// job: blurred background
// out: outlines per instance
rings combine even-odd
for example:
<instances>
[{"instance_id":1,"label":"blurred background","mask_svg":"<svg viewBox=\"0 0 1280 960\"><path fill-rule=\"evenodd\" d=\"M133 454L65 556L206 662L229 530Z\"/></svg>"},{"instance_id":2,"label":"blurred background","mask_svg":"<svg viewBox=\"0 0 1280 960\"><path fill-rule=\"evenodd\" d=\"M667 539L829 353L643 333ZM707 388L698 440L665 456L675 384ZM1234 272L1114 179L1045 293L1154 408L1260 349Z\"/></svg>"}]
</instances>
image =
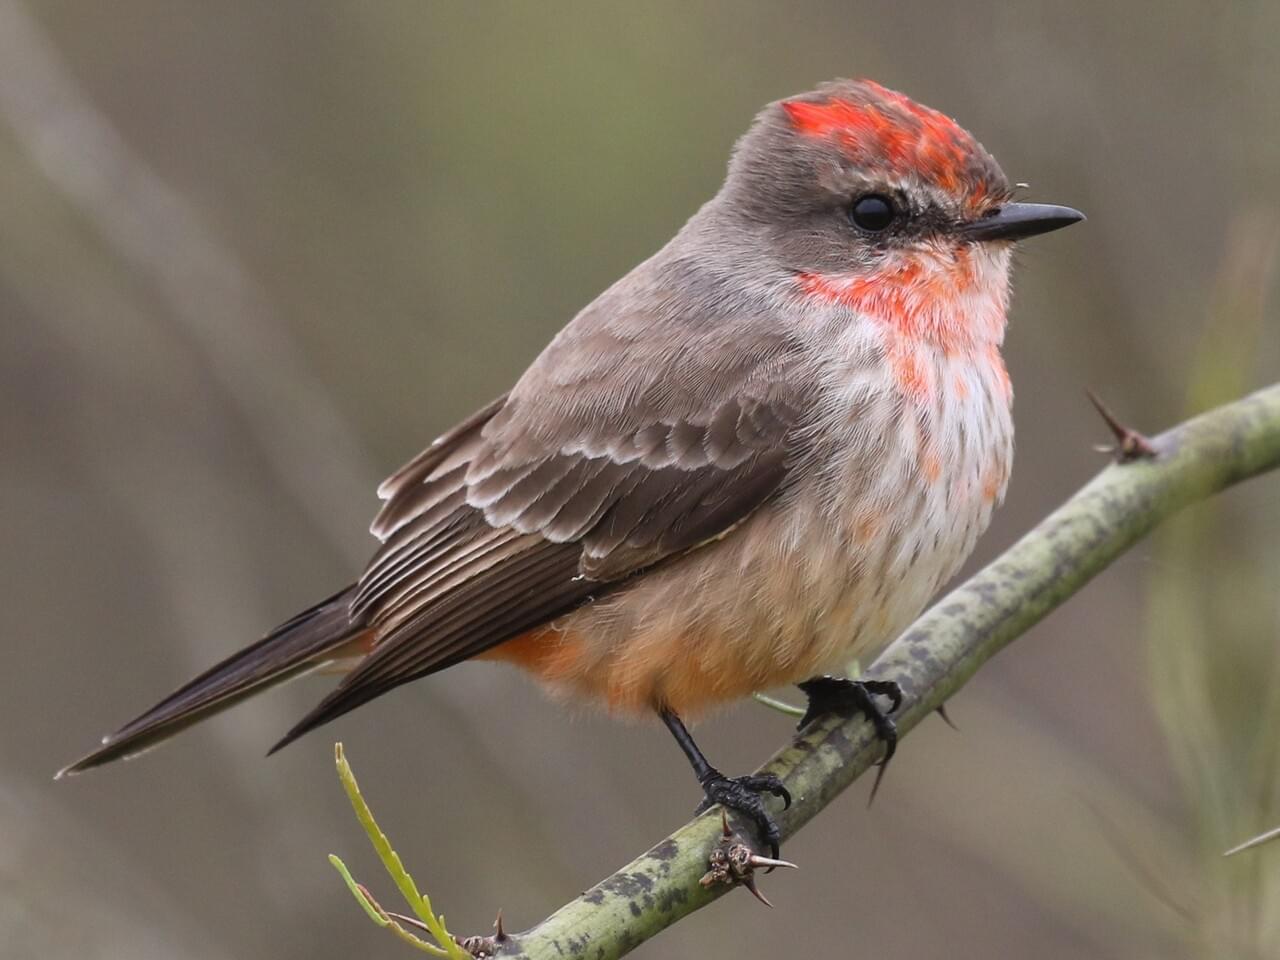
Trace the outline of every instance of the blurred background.
<instances>
[{"instance_id":1,"label":"blurred background","mask_svg":"<svg viewBox=\"0 0 1280 960\"><path fill-rule=\"evenodd\" d=\"M1090 222L1023 251L1006 353L1017 393L1018 455L1009 497L973 563L989 560L1103 466L1106 433L1082 393L1090 385L1133 425L1152 431L1280 377L1276 259L1280 228L1280 4L1058 3L499 5L423 3L0 0L0 588L7 659L0 684L0 957L303 959L410 954L366 921L324 859L335 851L390 904L393 900L332 772L332 740L341 738L381 823L457 933L485 932L500 906L510 929L527 927L683 822L698 798L684 760L660 728L568 714L507 668L472 664L400 690L266 761L262 751L328 687L311 678L241 707L141 760L54 785L51 774L178 683L349 580L369 554L375 483L442 430L508 386L556 330L596 293L664 242L719 185L730 146L762 104L839 75L870 76L961 119L1035 198L1080 206ZM641 948L639 956L760 957L814 952L923 957L1274 957L1280 954L1280 844L1224 861L1220 851L1280 821L1280 477L1223 495L1147 540L981 672L950 706L960 734L930 720L906 741L872 810L862 780L785 848L804 868L768 884L775 911L732 895ZM724 770L749 770L786 740L789 720L749 702L704 723L700 740Z\"/></svg>"}]
</instances>

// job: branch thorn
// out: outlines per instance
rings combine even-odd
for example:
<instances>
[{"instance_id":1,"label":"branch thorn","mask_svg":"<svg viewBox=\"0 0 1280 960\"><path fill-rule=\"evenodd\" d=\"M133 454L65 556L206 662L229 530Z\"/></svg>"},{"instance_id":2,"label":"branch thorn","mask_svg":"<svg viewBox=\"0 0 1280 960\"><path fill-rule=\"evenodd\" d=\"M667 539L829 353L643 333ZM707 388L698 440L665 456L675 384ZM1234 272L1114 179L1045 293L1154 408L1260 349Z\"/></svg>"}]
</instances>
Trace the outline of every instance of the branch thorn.
<instances>
[{"instance_id":1,"label":"branch thorn","mask_svg":"<svg viewBox=\"0 0 1280 960\"><path fill-rule=\"evenodd\" d=\"M699 881L705 888L717 884L740 885L746 888L754 897L767 906L773 906L759 889L754 872L760 868L771 870L781 867L797 869L797 865L789 861L759 855L730 828L726 813L722 810L722 835L708 855L708 870Z\"/></svg>"},{"instance_id":2,"label":"branch thorn","mask_svg":"<svg viewBox=\"0 0 1280 960\"><path fill-rule=\"evenodd\" d=\"M753 868L768 867L770 870L781 867L785 868L798 869L798 865L792 862L780 859L757 855L753 855L748 858L748 864Z\"/></svg>"},{"instance_id":3,"label":"branch thorn","mask_svg":"<svg viewBox=\"0 0 1280 960\"><path fill-rule=\"evenodd\" d=\"M1135 460L1155 457L1158 452L1150 440L1143 434L1124 425L1103 403L1093 390L1086 389L1086 394L1093 405L1112 433L1116 442L1115 446L1104 446L1096 448L1101 452L1114 453L1118 463L1127 463Z\"/></svg>"},{"instance_id":4,"label":"branch thorn","mask_svg":"<svg viewBox=\"0 0 1280 960\"><path fill-rule=\"evenodd\" d=\"M953 722L948 713L945 704L938 706L935 711L938 715L953 731L960 732L958 726Z\"/></svg>"},{"instance_id":5,"label":"branch thorn","mask_svg":"<svg viewBox=\"0 0 1280 960\"><path fill-rule=\"evenodd\" d=\"M748 875L741 880L742 885L759 901L767 907L772 908L773 904L762 892L759 888L753 875Z\"/></svg>"}]
</instances>

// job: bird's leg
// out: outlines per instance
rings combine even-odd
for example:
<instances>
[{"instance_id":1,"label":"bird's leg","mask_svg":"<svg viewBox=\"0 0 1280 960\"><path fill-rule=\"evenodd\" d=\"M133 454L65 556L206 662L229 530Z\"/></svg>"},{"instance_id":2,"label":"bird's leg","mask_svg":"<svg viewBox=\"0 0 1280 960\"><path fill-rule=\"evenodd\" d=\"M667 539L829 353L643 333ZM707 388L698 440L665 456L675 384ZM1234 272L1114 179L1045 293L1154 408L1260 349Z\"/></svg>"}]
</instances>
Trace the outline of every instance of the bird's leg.
<instances>
[{"instance_id":1,"label":"bird's leg","mask_svg":"<svg viewBox=\"0 0 1280 960\"><path fill-rule=\"evenodd\" d=\"M816 719L830 713L844 715L861 714L871 722L876 735L885 745L884 755L878 764L879 768L869 799L874 798L889 762L895 753L898 739L896 725L890 716L902 704L902 690L895 681L857 681L823 675L803 682L797 685L808 699L807 709L797 728L802 729ZM875 700L875 696L885 696L890 702L889 708L883 711Z\"/></svg>"},{"instance_id":2,"label":"bird's leg","mask_svg":"<svg viewBox=\"0 0 1280 960\"><path fill-rule=\"evenodd\" d=\"M700 813L717 803L743 814L756 824L763 838L768 843L773 859L779 855L780 830L766 809L760 795L768 792L782 799L785 808L790 806L791 800L790 794L777 776L772 774L747 775L734 778L726 777L709 763L678 716L669 709L660 709L659 715L687 757L705 795L695 812Z\"/></svg>"}]
</instances>

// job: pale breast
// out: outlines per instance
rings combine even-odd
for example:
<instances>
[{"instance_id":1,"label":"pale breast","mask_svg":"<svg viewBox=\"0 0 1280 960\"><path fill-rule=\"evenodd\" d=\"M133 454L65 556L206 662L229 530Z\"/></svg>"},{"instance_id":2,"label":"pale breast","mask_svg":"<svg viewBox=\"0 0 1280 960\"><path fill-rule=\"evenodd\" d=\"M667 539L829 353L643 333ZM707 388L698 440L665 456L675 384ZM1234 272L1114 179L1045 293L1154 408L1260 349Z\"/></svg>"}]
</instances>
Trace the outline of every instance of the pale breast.
<instances>
[{"instance_id":1,"label":"pale breast","mask_svg":"<svg viewBox=\"0 0 1280 960\"><path fill-rule=\"evenodd\" d=\"M890 371L888 382L843 396L843 422L834 417L829 428L842 452L827 461L820 481L794 505L790 522L810 529L809 543L823 531L840 555L826 561L829 577L820 589L831 592L821 601L828 611L817 632L815 656L834 668L854 657L866 664L910 623L970 554L1006 489L1012 457L1012 425L1007 377L997 351L981 349L974 353L955 353L930 344L891 345L888 350L910 350L911 377L905 385Z\"/></svg>"},{"instance_id":2,"label":"pale breast","mask_svg":"<svg viewBox=\"0 0 1280 960\"><path fill-rule=\"evenodd\" d=\"M824 528L845 556L844 577L832 576L827 615L815 641L833 661L855 657L866 663L906 627L968 557L1006 489L1012 457L1011 387L999 350L1007 304L1008 251L965 255L959 275L953 258L918 257L908 263L909 286L887 293L879 288L867 299L849 282L848 295L835 283L839 302L859 314L854 322L827 319L826 328L833 331L827 376L828 414L815 433L826 447L807 504L798 500L792 523ZM940 286L948 292L943 298L928 293ZM828 569L842 570L834 560Z\"/></svg>"},{"instance_id":3,"label":"pale breast","mask_svg":"<svg viewBox=\"0 0 1280 960\"><path fill-rule=\"evenodd\" d=\"M622 712L643 712L664 704L684 714L823 672L845 670L855 656L865 664L909 624L968 556L1005 488L1013 444L1003 367L994 354L968 363L939 351L923 353L918 361L948 390L908 397L885 375L849 379L829 396L795 483L782 499L765 506L723 539L646 574L565 617L540 636L535 671L553 687L587 696Z\"/></svg>"},{"instance_id":4,"label":"pale breast","mask_svg":"<svg viewBox=\"0 0 1280 960\"><path fill-rule=\"evenodd\" d=\"M796 446L800 456L790 469L786 490L721 539L635 578L558 621L538 637L534 671L555 688L573 691L623 712L643 712L665 704L683 715L822 672L845 670L854 657L866 664L911 622L969 555L1005 491L1012 455L1011 392L995 334L1003 329L1005 257L988 268L979 261L975 280L951 304L962 311L941 321L868 316L856 305L836 302L801 316L823 358L821 398ZM937 340L920 333L945 328L954 335Z\"/></svg>"}]
</instances>

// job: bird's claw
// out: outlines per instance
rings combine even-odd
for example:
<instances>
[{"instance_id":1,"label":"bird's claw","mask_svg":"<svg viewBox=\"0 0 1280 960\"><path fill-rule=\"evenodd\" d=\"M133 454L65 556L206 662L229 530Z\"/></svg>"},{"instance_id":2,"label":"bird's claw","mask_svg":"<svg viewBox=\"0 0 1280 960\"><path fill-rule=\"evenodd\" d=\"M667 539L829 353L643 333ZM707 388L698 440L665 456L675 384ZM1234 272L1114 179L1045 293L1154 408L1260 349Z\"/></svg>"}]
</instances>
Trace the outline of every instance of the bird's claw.
<instances>
[{"instance_id":1,"label":"bird's claw","mask_svg":"<svg viewBox=\"0 0 1280 960\"><path fill-rule=\"evenodd\" d=\"M728 778L713 769L702 781L705 797L696 809L695 814L701 813L716 804L738 812L751 819L756 825L763 839L769 846L772 858L777 858L780 850L780 831L776 823L765 808L761 795L767 793L782 798L786 810L791 804L791 796L779 777L773 774L757 774Z\"/></svg>"},{"instance_id":2,"label":"bird's claw","mask_svg":"<svg viewBox=\"0 0 1280 960\"><path fill-rule=\"evenodd\" d=\"M873 680L856 681L823 675L803 682L798 685L808 698L808 707L798 726L800 730L820 717L830 713L845 715L860 714L869 720L877 738L884 743L884 754L877 764L878 769L867 804L874 800L888 765L896 751L898 736L896 726L890 715L900 708L903 701L902 689L895 681ZM876 695L889 699L889 708L883 711L875 701Z\"/></svg>"}]
</instances>

